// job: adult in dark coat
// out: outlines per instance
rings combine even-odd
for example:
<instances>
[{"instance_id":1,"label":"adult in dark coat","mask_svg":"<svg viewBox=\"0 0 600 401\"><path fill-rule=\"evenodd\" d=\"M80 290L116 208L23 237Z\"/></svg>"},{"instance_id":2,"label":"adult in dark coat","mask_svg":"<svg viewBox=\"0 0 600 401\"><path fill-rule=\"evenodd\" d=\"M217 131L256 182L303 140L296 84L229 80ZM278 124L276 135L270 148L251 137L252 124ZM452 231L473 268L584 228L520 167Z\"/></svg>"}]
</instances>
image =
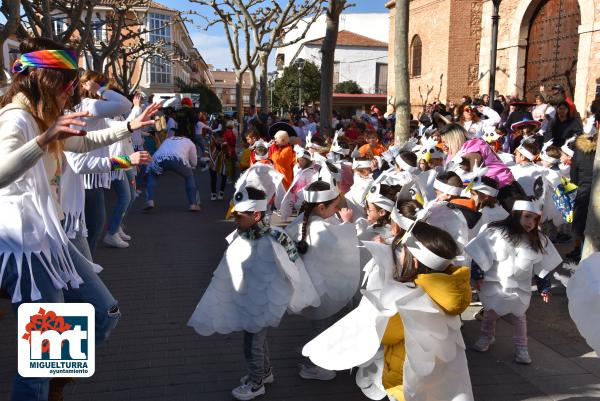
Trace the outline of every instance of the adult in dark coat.
<instances>
[{"instance_id":1,"label":"adult in dark coat","mask_svg":"<svg viewBox=\"0 0 600 401\"><path fill-rule=\"evenodd\" d=\"M553 140L553 145L559 147L563 145L567 139L571 138L571 137L580 135L583 131L583 127L579 117L574 117L570 115L569 104L565 101L560 101L556 107L556 118L548 127L544 134L544 143L551 139Z\"/></svg>"},{"instance_id":2,"label":"adult in dark coat","mask_svg":"<svg viewBox=\"0 0 600 401\"><path fill-rule=\"evenodd\" d=\"M571 165L570 176L572 182L578 186L573 213L573 233L575 237L575 247L573 251L567 255L568 258L577 261L581 258L581 246L584 236L592 187L593 169L598 137L597 133L600 128L600 112L598 112L595 117L596 118L592 132L583 134L578 137L575 142L575 150Z\"/></svg>"}]
</instances>

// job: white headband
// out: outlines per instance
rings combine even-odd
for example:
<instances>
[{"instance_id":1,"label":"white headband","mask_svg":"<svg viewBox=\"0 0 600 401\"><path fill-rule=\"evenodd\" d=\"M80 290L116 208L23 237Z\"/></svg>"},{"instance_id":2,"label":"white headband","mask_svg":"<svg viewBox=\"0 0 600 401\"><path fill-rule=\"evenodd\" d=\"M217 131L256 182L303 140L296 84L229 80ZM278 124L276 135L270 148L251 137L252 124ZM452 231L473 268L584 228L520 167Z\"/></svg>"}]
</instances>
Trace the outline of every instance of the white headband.
<instances>
[{"instance_id":1,"label":"white headband","mask_svg":"<svg viewBox=\"0 0 600 401\"><path fill-rule=\"evenodd\" d=\"M525 148L521 145L516 149L516 150L529 160L532 161L535 159L535 156Z\"/></svg>"},{"instance_id":2,"label":"white headband","mask_svg":"<svg viewBox=\"0 0 600 401\"><path fill-rule=\"evenodd\" d=\"M558 159L548 156L546 152L545 151L541 153L540 157L542 160L552 164L556 164L560 163L560 159Z\"/></svg>"},{"instance_id":3,"label":"white headband","mask_svg":"<svg viewBox=\"0 0 600 401\"><path fill-rule=\"evenodd\" d=\"M570 157L573 157L574 155L574 151L569 147L567 143L566 143L561 147L561 151L566 154Z\"/></svg>"},{"instance_id":4,"label":"white headband","mask_svg":"<svg viewBox=\"0 0 600 401\"><path fill-rule=\"evenodd\" d=\"M395 158L395 160L396 164L400 166L403 170L408 172L412 174L416 174L419 170L418 168L410 165L405 161L401 158L401 157L399 153Z\"/></svg>"},{"instance_id":5,"label":"white headband","mask_svg":"<svg viewBox=\"0 0 600 401\"><path fill-rule=\"evenodd\" d=\"M394 208L395 202L376 192L369 192L366 198L367 201L374 204L387 211L391 213ZM373 189L377 187L372 187Z\"/></svg>"},{"instance_id":6,"label":"white headband","mask_svg":"<svg viewBox=\"0 0 600 401\"><path fill-rule=\"evenodd\" d=\"M490 196L495 197L498 195L499 191L498 189L492 187L485 184L480 180L478 180L472 185L472 190L474 190Z\"/></svg>"},{"instance_id":7,"label":"white headband","mask_svg":"<svg viewBox=\"0 0 600 401\"><path fill-rule=\"evenodd\" d=\"M294 147L294 151L297 159L300 158L305 158L310 159L312 158L310 153L307 150L296 144Z\"/></svg>"},{"instance_id":8,"label":"white headband","mask_svg":"<svg viewBox=\"0 0 600 401\"><path fill-rule=\"evenodd\" d=\"M444 183L436 178L434 181L433 185L434 189L436 189L444 193L449 195L460 196L462 192L462 188L457 187Z\"/></svg>"},{"instance_id":9,"label":"white headband","mask_svg":"<svg viewBox=\"0 0 600 401\"><path fill-rule=\"evenodd\" d=\"M453 260L443 258L434 253L412 235L406 239L405 245L410 253L419 261L431 269L437 271L444 271L450 264Z\"/></svg>"},{"instance_id":10,"label":"white headband","mask_svg":"<svg viewBox=\"0 0 600 401\"><path fill-rule=\"evenodd\" d=\"M304 200L308 203L317 203L326 202L334 199L338 197L339 193L335 187L329 190L317 191L312 191L304 190Z\"/></svg>"},{"instance_id":11,"label":"white headband","mask_svg":"<svg viewBox=\"0 0 600 401\"><path fill-rule=\"evenodd\" d=\"M390 214L391 220L395 223L401 228L406 231L407 231L411 228L410 227L416 222L402 215L396 207L394 207Z\"/></svg>"},{"instance_id":12,"label":"white headband","mask_svg":"<svg viewBox=\"0 0 600 401\"><path fill-rule=\"evenodd\" d=\"M518 200L514 202L513 206L512 211L526 211L534 213L540 215L542 214L542 212L533 202L529 201L522 200Z\"/></svg>"},{"instance_id":13,"label":"white headband","mask_svg":"<svg viewBox=\"0 0 600 401\"><path fill-rule=\"evenodd\" d=\"M353 160L352 167L352 169L360 169L367 168L371 169L371 161L369 160Z\"/></svg>"}]
</instances>

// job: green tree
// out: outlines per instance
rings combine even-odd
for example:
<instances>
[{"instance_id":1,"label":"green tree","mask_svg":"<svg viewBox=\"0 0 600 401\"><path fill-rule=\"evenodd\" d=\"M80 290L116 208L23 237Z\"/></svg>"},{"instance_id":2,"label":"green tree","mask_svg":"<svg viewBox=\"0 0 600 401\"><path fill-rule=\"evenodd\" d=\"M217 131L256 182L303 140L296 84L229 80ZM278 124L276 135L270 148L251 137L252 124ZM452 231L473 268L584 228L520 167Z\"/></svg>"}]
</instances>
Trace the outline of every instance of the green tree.
<instances>
[{"instance_id":1,"label":"green tree","mask_svg":"<svg viewBox=\"0 0 600 401\"><path fill-rule=\"evenodd\" d=\"M273 96L274 109L282 108L288 111L298 106L299 88L299 83L300 73L296 65L290 65L284 69L283 75L276 81ZM317 65L307 60L304 67L301 72L302 76L302 105L306 105L319 100L321 80L321 75Z\"/></svg>"},{"instance_id":2,"label":"green tree","mask_svg":"<svg viewBox=\"0 0 600 401\"><path fill-rule=\"evenodd\" d=\"M216 94L206 85L196 81L189 84L187 84L177 77L176 82L179 92L185 93L200 94L200 101L199 110L208 113L217 113L222 111L222 105L220 100Z\"/></svg>"},{"instance_id":3,"label":"green tree","mask_svg":"<svg viewBox=\"0 0 600 401\"><path fill-rule=\"evenodd\" d=\"M334 92L337 93L358 94L362 94L363 92L362 88L358 85L358 83L352 80L347 80L349 81L345 81L338 83L335 87Z\"/></svg>"}]
</instances>

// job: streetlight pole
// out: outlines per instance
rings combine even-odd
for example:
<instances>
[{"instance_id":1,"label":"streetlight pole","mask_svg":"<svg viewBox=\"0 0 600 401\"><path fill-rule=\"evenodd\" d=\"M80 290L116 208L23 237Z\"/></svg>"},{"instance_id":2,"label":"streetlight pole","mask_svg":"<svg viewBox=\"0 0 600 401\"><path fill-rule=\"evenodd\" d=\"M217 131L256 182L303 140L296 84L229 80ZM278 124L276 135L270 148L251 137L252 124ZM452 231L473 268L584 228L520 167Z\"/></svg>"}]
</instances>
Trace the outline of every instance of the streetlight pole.
<instances>
[{"instance_id":1,"label":"streetlight pole","mask_svg":"<svg viewBox=\"0 0 600 401\"><path fill-rule=\"evenodd\" d=\"M298 58L296 62L298 68L299 74L299 110L300 116L302 113L302 107L303 103L302 102L302 88L303 74L303 70L305 66L305 60L302 58Z\"/></svg>"},{"instance_id":2,"label":"streetlight pole","mask_svg":"<svg viewBox=\"0 0 600 401\"><path fill-rule=\"evenodd\" d=\"M496 67L497 45L498 36L499 20L500 18L499 13L499 9L501 0L492 0L493 5L492 20L492 29L490 61L489 93L489 107L493 107L495 89Z\"/></svg>"}]
</instances>

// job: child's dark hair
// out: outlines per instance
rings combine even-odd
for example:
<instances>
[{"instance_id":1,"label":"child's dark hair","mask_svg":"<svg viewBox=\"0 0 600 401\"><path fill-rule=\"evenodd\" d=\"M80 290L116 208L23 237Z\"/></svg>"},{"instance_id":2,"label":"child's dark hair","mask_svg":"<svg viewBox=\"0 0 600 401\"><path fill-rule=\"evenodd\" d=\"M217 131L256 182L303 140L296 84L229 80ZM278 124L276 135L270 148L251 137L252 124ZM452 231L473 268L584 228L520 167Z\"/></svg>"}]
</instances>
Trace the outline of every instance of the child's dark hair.
<instances>
[{"instance_id":1,"label":"child's dark hair","mask_svg":"<svg viewBox=\"0 0 600 401\"><path fill-rule=\"evenodd\" d=\"M380 184L380 194L385 197L391 200L395 200L399 191L401 190L402 186L400 185L394 185ZM377 210L384 210L385 214L379 217L376 222L375 227L382 227L390 223L391 212L384 209L373 203Z\"/></svg>"},{"instance_id":2,"label":"child's dark hair","mask_svg":"<svg viewBox=\"0 0 600 401\"><path fill-rule=\"evenodd\" d=\"M418 201L414 200L397 200L396 207L399 211L401 215L414 221L416 218L417 212L422 209L422 205ZM405 231L401 226L400 231L398 235L396 236L395 241L400 239L404 235Z\"/></svg>"},{"instance_id":3,"label":"child's dark hair","mask_svg":"<svg viewBox=\"0 0 600 401\"><path fill-rule=\"evenodd\" d=\"M311 140L312 143L322 147L326 147L327 145L325 139L320 136L313 136Z\"/></svg>"},{"instance_id":4,"label":"child's dark hair","mask_svg":"<svg viewBox=\"0 0 600 401\"><path fill-rule=\"evenodd\" d=\"M436 179L446 184L457 187L461 188L463 187L463 183L460 177L455 172L451 171L446 171L448 172L442 172L438 174L437 173Z\"/></svg>"},{"instance_id":5,"label":"child's dark hair","mask_svg":"<svg viewBox=\"0 0 600 401\"><path fill-rule=\"evenodd\" d=\"M545 152L547 155L548 156L555 159L560 159L561 153L561 151L559 147L551 145L546 148Z\"/></svg>"},{"instance_id":6,"label":"child's dark hair","mask_svg":"<svg viewBox=\"0 0 600 401\"><path fill-rule=\"evenodd\" d=\"M399 155L402 160L408 164L413 167L417 167L417 156L415 153L408 151L401 151Z\"/></svg>"},{"instance_id":7,"label":"child's dark hair","mask_svg":"<svg viewBox=\"0 0 600 401\"><path fill-rule=\"evenodd\" d=\"M306 240L308 221L313 210L320 204L322 204L327 207L338 198L335 198L328 201L315 203L310 203L305 201L302 205L299 212L304 213L301 231L301 238L297 245L298 252L301 254L305 254L308 249L308 244ZM332 188L331 187L330 184L323 181L315 181L306 187L303 191L326 191Z\"/></svg>"},{"instance_id":8,"label":"child's dark hair","mask_svg":"<svg viewBox=\"0 0 600 401\"><path fill-rule=\"evenodd\" d=\"M490 223L488 227L500 230L503 237L515 247L519 246L523 240L536 252L544 252L544 249L548 242L548 238L541 234L537 227L529 232L526 232L523 228L520 222L522 211L512 211L510 215L505 219L500 221ZM530 200L525 197L519 197L514 199L514 201L521 200Z\"/></svg>"},{"instance_id":9,"label":"child's dark hair","mask_svg":"<svg viewBox=\"0 0 600 401\"><path fill-rule=\"evenodd\" d=\"M539 148L538 147L534 142L524 141L520 145L535 156L537 156L540 152Z\"/></svg>"},{"instance_id":10,"label":"child's dark hair","mask_svg":"<svg viewBox=\"0 0 600 401\"><path fill-rule=\"evenodd\" d=\"M439 228L420 221L414 225L411 234L414 237L432 252L441 257L447 259L453 259L459 254L460 250L453 237L445 231ZM398 236L392 243L392 248L396 267L394 270L394 280L402 282L410 282L414 281L418 274L430 273L433 271L420 260L417 268L414 263L412 254L405 248L404 259L400 261L397 254L404 245L400 242L402 237Z\"/></svg>"},{"instance_id":11,"label":"child's dark hair","mask_svg":"<svg viewBox=\"0 0 600 401\"><path fill-rule=\"evenodd\" d=\"M473 190L478 192L480 201L479 208L488 207L493 208L499 203L496 197L488 195L475 189ZM498 181L492 177L483 176L479 178L483 184L498 190Z\"/></svg>"}]
</instances>

